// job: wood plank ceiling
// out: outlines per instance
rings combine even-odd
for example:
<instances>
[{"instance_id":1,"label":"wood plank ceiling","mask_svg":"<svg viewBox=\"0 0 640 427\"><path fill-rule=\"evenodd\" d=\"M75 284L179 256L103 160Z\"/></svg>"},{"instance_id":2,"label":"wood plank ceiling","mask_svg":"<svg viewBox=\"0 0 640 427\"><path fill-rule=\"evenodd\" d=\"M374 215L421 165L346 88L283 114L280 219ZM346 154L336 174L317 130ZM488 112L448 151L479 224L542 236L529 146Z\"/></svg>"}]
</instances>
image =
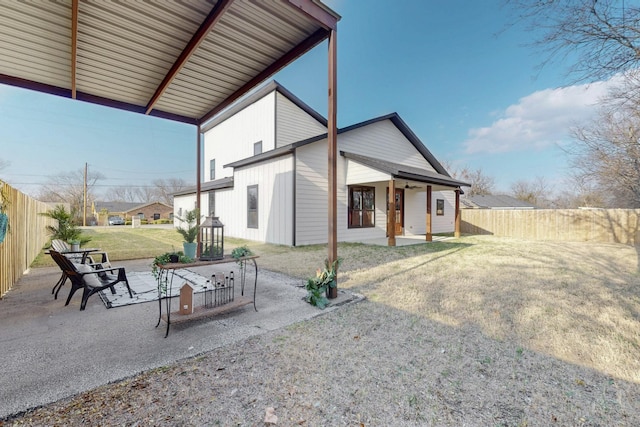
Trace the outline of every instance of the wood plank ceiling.
<instances>
[{"instance_id":1,"label":"wood plank ceiling","mask_svg":"<svg viewBox=\"0 0 640 427\"><path fill-rule=\"evenodd\" d=\"M12 85L108 106L197 125L201 124L282 68L327 38L336 27L340 16L317 0L245 0L103 1L69 0L33 1L4 0L0 4L0 83Z\"/></svg>"}]
</instances>

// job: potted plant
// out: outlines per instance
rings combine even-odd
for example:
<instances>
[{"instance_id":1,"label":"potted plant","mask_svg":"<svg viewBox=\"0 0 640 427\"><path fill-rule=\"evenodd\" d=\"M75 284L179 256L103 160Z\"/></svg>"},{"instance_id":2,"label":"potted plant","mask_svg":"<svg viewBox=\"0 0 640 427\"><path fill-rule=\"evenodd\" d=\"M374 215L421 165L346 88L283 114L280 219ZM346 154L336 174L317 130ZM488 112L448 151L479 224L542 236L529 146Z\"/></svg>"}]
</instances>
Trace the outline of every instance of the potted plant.
<instances>
[{"instance_id":1,"label":"potted plant","mask_svg":"<svg viewBox=\"0 0 640 427\"><path fill-rule=\"evenodd\" d=\"M186 226L178 226L177 229L178 233L181 234L184 239L183 246L185 256L195 260L196 256L197 243L195 241L198 235L199 229L196 223L199 215L198 209L193 209L195 210L186 211L184 217L176 217L180 222L186 224Z\"/></svg>"},{"instance_id":2,"label":"potted plant","mask_svg":"<svg viewBox=\"0 0 640 427\"><path fill-rule=\"evenodd\" d=\"M73 251L79 251L80 247L80 241L76 239L71 239L73 240L69 240L68 242L70 246L70 250Z\"/></svg>"},{"instance_id":3,"label":"potted plant","mask_svg":"<svg viewBox=\"0 0 640 427\"><path fill-rule=\"evenodd\" d=\"M1 244L4 240L9 227L9 221L7 211L10 203L9 192L9 187L0 179L0 242Z\"/></svg>"},{"instance_id":4,"label":"potted plant","mask_svg":"<svg viewBox=\"0 0 640 427\"><path fill-rule=\"evenodd\" d=\"M77 242L78 246L75 250L78 250L80 244L86 244L92 239L82 235L82 230L74 224L73 219L75 216L75 211L67 212L63 205L56 205L54 209L40 214L41 215L57 220L57 226L48 225L46 228L52 239L60 239L72 245Z\"/></svg>"},{"instance_id":5,"label":"potted plant","mask_svg":"<svg viewBox=\"0 0 640 427\"><path fill-rule=\"evenodd\" d=\"M244 261L240 260L240 258L253 255L253 252L246 246L241 246L233 249L231 253L231 257L234 258L241 267Z\"/></svg>"},{"instance_id":6,"label":"potted plant","mask_svg":"<svg viewBox=\"0 0 640 427\"><path fill-rule=\"evenodd\" d=\"M329 303L328 298L337 298L337 270L341 262L341 257L331 263L327 260L325 260L325 267L316 271L316 276L308 279L305 288L308 292L306 298L307 302L322 309Z\"/></svg>"}]
</instances>

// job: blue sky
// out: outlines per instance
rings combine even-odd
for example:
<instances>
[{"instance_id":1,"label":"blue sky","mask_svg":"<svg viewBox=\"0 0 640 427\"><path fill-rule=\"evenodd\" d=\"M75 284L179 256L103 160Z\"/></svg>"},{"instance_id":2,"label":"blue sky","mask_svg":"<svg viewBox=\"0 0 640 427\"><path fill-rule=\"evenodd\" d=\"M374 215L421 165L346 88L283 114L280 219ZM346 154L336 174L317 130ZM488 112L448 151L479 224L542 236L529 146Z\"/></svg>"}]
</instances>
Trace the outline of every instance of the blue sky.
<instances>
[{"instance_id":1,"label":"blue sky","mask_svg":"<svg viewBox=\"0 0 640 427\"><path fill-rule=\"evenodd\" d=\"M568 142L569 128L593 115L593 105L605 92L608 82L570 86L565 73L568 64L555 64L539 70L538 66L544 58L526 45L534 36L517 27L508 27L510 12L502 7L503 0L428 0L325 0L326 4L343 16L338 26L338 126L343 127L396 111L437 158L458 167L480 168L495 179L497 190L506 192L514 181L542 176L559 191L568 172L562 146ZM84 168L84 164L106 176L99 189L117 185L146 185L158 178L177 177L195 183L196 128L191 126L0 85L0 158L11 163L0 172L0 178L31 195L52 175ZM327 46L325 42L273 77L325 117L327 109Z\"/></svg>"}]
</instances>

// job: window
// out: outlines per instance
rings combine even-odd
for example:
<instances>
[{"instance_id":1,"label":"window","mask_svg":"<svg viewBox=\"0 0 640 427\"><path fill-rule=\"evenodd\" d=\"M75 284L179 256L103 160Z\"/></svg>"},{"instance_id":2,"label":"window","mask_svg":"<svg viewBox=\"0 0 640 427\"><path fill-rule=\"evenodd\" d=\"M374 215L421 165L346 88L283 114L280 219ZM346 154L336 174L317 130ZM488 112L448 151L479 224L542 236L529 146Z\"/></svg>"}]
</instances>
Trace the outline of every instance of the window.
<instances>
[{"instance_id":1,"label":"window","mask_svg":"<svg viewBox=\"0 0 640 427\"><path fill-rule=\"evenodd\" d=\"M371 187L349 186L348 228L356 228L375 227L375 188Z\"/></svg>"},{"instance_id":2,"label":"window","mask_svg":"<svg viewBox=\"0 0 640 427\"><path fill-rule=\"evenodd\" d=\"M153 215L153 219L155 220L159 220L161 216L159 213L154 213Z\"/></svg>"},{"instance_id":3,"label":"window","mask_svg":"<svg viewBox=\"0 0 640 427\"><path fill-rule=\"evenodd\" d=\"M139 212L137 215L140 219L144 219L145 217L144 213L143 212Z\"/></svg>"},{"instance_id":4,"label":"window","mask_svg":"<svg viewBox=\"0 0 640 427\"><path fill-rule=\"evenodd\" d=\"M210 162L210 180L215 180L215 159L211 159Z\"/></svg>"},{"instance_id":5,"label":"window","mask_svg":"<svg viewBox=\"0 0 640 427\"><path fill-rule=\"evenodd\" d=\"M436 202L436 215L440 216L444 215L444 199L437 199Z\"/></svg>"},{"instance_id":6,"label":"window","mask_svg":"<svg viewBox=\"0 0 640 427\"><path fill-rule=\"evenodd\" d=\"M247 228L258 228L258 185L247 186Z\"/></svg>"},{"instance_id":7,"label":"window","mask_svg":"<svg viewBox=\"0 0 640 427\"><path fill-rule=\"evenodd\" d=\"M210 191L208 194L208 206L209 214L212 216L214 216L215 208L215 193L214 191Z\"/></svg>"},{"instance_id":8,"label":"window","mask_svg":"<svg viewBox=\"0 0 640 427\"><path fill-rule=\"evenodd\" d=\"M254 143L254 155L257 155L262 153L262 141L261 141Z\"/></svg>"}]
</instances>

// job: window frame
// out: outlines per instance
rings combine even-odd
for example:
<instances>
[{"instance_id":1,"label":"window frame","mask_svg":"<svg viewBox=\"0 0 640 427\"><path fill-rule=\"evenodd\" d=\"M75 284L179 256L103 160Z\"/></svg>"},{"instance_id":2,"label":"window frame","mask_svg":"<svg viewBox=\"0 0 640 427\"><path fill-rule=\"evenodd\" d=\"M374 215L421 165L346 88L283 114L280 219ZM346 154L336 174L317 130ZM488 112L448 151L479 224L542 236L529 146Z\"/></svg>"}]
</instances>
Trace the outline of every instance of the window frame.
<instances>
[{"instance_id":1,"label":"window frame","mask_svg":"<svg viewBox=\"0 0 640 427\"><path fill-rule=\"evenodd\" d=\"M259 186L256 184L247 186L247 228L255 229L259 229ZM251 209L251 191L255 189L255 209ZM252 215L255 220L255 225L252 220Z\"/></svg>"},{"instance_id":2,"label":"window frame","mask_svg":"<svg viewBox=\"0 0 640 427\"><path fill-rule=\"evenodd\" d=\"M263 150L262 144L262 140L261 140L253 144L253 155L255 156L261 154L262 154ZM257 151L257 149L259 146L259 151Z\"/></svg>"},{"instance_id":3,"label":"window frame","mask_svg":"<svg viewBox=\"0 0 640 427\"><path fill-rule=\"evenodd\" d=\"M215 159L211 159L210 162L210 179L211 181L215 180L215 171L216 173Z\"/></svg>"},{"instance_id":4,"label":"window frame","mask_svg":"<svg viewBox=\"0 0 640 427\"><path fill-rule=\"evenodd\" d=\"M375 228L375 213L376 209L375 200L375 187L357 185L352 186L348 186L348 194L347 225L349 229ZM370 192L372 196L371 200L372 204L370 208L365 208L365 198L361 195L365 192ZM359 204L359 208L354 208L353 204L354 198L354 192L360 192L361 194ZM370 213L371 220L369 224L365 224L365 220L366 216L365 213ZM359 219L358 224L354 224L354 219L356 219L354 213L357 213L357 218Z\"/></svg>"},{"instance_id":5,"label":"window frame","mask_svg":"<svg viewBox=\"0 0 640 427\"><path fill-rule=\"evenodd\" d=\"M436 199L436 215L439 216L444 216L445 207L444 200L445 199Z\"/></svg>"}]
</instances>

